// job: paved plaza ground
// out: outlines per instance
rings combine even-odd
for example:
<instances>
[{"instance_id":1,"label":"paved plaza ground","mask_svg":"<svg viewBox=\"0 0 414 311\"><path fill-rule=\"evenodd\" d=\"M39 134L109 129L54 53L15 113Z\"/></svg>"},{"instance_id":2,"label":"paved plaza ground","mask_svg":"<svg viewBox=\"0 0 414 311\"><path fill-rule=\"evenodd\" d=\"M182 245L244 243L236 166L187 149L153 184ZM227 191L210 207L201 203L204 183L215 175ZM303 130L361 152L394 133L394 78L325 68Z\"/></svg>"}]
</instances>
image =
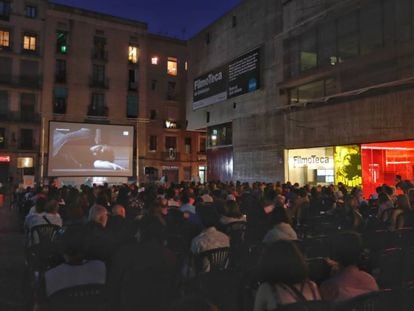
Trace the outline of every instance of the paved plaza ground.
<instances>
[{"instance_id":1,"label":"paved plaza ground","mask_svg":"<svg viewBox=\"0 0 414 311\"><path fill-rule=\"evenodd\" d=\"M1 207L0 210L0 310L3 311L27 310L26 308L28 299L27 288L28 284L25 278L24 249L24 236L19 227L15 213L15 212L5 207Z\"/></svg>"}]
</instances>

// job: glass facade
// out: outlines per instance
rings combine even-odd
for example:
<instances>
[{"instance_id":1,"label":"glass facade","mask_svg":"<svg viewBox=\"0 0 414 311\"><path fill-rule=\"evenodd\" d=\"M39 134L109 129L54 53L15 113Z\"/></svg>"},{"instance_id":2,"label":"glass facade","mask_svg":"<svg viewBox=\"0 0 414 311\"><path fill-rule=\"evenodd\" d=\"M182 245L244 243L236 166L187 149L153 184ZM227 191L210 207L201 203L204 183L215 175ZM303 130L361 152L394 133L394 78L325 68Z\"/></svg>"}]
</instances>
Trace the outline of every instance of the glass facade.
<instances>
[{"instance_id":1,"label":"glass facade","mask_svg":"<svg viewBox=\"0 0 414 311\"><path fill-rule=\"evenodd\" d=\"M362 187L365 198L369 198L371 194L376 193L375 188L384 184L391 185L395 185L395 179L396 175L400 175L403 180L414 180L414 140L402 141L371 143L356 145L300 149L287 150L287 179L292 182L297 182L302 185L307 184L315 185L319 184L322 185L343 183L349 189L356 187Z\"/></svg>"},{"instance_id":2,"label":"glass facade","mask_svg":"<svg viewBox=\"0 0 414 311\"><path fill-rule=\"evenodd\" d=\"M375 188L382 185L382 184L395 185L395 176L400 174L403 180L407 179L412 180L414 179L414 140L410 141L403 141L379 143L362 144L361 147L362 165L363 177L363 189L365 197L368 197L370 194L375 193Z\"/></svg>"}]
</instances>

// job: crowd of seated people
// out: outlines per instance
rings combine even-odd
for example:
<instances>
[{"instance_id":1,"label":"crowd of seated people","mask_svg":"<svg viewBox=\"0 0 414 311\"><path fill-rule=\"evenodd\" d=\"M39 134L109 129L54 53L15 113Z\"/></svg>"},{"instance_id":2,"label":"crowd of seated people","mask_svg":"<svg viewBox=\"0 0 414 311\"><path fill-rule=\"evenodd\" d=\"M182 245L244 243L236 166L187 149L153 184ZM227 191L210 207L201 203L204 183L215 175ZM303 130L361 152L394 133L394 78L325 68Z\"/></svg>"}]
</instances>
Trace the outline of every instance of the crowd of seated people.
<instances>
[{"instance_id":1,"label":"crowd of seated people","mask_svg":"<svg viewBox=\"0 0 414 311\"><path fill-rule=\"evenodd\" d=\"M189 297L181 290L189 279L212 273L213 262L196 267L196 259L208 251L219 249L231 252L223 269L235 269L238 274L248 275L241 287L250 289L246 295L254 297L253 302L247 303L243 310L272 310L286 304L311 300L344 301L359 295L380 290L369 269L362 270L359 264L364 249L361 237L366 231L384 230L397 231L414 225L409 194L410 188L398 195L392 186L384 185L368 200L363 199L360 189L348 189L343 186L301 186L297 184L263 183L231 183L211 182L207 184L184 183L167 185L148 184L139 188L135 185L92 186L32 189L21 193L22 223L27 232L40 225L55 225L62 228L54 239L61 256L61 262L47 265L47 271L39 271L45 276L33 291L42 293L36 296L38 306L47 305L49 297L66 288L87 284L104 284L108 289L106 297L108 310L168 310L183 306L181 310L193 310L191 306L196 300L205 305L204 310L220 310L220 303L207 295ZM319 284L309 279L305 243L322 234L330 237L329 258L325 258L331 271ZM237 240L237 244L228 230L233 223L244 223L242 241ZM247 272L242 263L252 252L253 246L261 251L251 261L258 267ZM322 223L330 228L324 231Z\"/></svg>"}]
</instances>

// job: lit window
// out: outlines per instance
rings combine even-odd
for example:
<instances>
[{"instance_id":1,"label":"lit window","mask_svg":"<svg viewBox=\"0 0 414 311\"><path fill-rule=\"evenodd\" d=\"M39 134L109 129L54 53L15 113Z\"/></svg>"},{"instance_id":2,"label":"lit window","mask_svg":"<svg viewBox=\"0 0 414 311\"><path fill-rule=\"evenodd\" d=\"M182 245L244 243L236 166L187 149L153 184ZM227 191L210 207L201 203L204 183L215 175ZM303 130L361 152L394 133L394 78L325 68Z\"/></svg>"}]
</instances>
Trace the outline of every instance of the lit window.
<instances>
[{"instance_id":1,"label":"lit window","mask_svg":"<svg viewBox=\"0 0 414 311\"><path fill-rule=\"evenodd\" d=\"M151 58L151 64L156 65L158 65L158 61L159 61L158 57L155 56Z\"/></svg>"},{"instance_id":2,"label":"lit window","mask_svg":"<svg viewBox=\"0 0 414 311\"><path fill-rule=\"evenodd\" d=\"M186 60L185 65L185 71L188 71L188 63Z\"/></svg>"},{"instance_id":3,"label":"lit window","mask_svg":"<svg viewBox=\"0 0 414 311\"><path fill-rule=\"evenodd\" d=\"M23 49L29 51L36 51L36 39L37 39L35 35L24 35L23 45Z\"/></svg>"},{"instance_id":4,"label":"lit window","mask_svg":"<svg viewBox=\"0 0 414 311\"><path fill-rule=\"evenodd\" d=\"M175 58L170 57L168 58L167 67L167 73L170 75L177 76L177 59Z\"/></svg>"},{"instance_id":5,"label":"lit window","mask_svg":"<svg viewBox=\"0 0 414 311\"><path fill-rule=\"evenodd\" d=\"M68 51L68 33L65 31L57 31L56 34L56 52L62 54L66 54Z\"/></svg>"},{"instance_id":6,"label":"lit window","mask_svg":"<svg viewBox=\"0 0 414 311\"><path fill-rule=\"evenodd\" d=\"M29 5L26 5L25 8L25 16L29 18L36 18L37 16L37 7Z\"/></svg>"},{"instance_id":7,"label":"lit window","mask_svg":"<svg viewBox=\"0 0 414 311\"><path fill-rule=\"evenodd\" d=\"M7 31L0 30L0 47L10 47L10 33L11 32Z\"/></svg>"},{"instance_id":8,"label":"lit window","mask_svg":"<svg viewBox=\"0 0 414 311\"><path fill-rule=\"evenodd\" d=\"M139 48L136 46L129 46L128 58L129 62L134 63L134 64L138 63L139 57Z\"/></svg>"}]
</instances>

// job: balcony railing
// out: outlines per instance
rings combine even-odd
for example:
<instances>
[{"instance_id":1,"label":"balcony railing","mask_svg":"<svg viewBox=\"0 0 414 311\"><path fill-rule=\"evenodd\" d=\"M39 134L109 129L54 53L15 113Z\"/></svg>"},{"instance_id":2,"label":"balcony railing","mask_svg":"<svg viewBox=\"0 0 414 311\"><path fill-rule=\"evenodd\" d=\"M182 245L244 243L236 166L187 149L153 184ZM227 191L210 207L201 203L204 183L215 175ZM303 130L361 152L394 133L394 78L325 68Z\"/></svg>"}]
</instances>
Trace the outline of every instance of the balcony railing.
<instances>
[{"instance_id":1,"label":"balcony railing","mask_svg":"<svg viewBox=\"0 0 414 311\"><path fill-rule=\"evenodd\" d=\"M60 72L55 74L55 82L58 83L66 83L67 81L67 77L66 72Z\"/></svg>"},{"instance_id":2,"label":"balcony railing","mask_svg":"<svg viewBox=\"0 0 414 311\"><path fill-rule=\"evenodd\" d=\"M108 59L108 52L104 50L94 48L96 49L93 49L91 54L91 58L95 60L105 61L105 63Z\"/></svg>"},{"instance_id":3,"label":"balcony railing","mask_svg":"<svg viewBox=\"0 0 414 311\"><path fill-rule=\"evenodd\" d=\"M100 79L95 78L97 77L91 76L89 82L89 86L93 88L99 88L108 89L109 87L109 80L108 78Z\"/></svg>"},{"instance_id":4,"label":"balcony railing","mask_svg":"<svg viewBox=\"0 0 414 311\"><path fill-rule=\"evenodd\" d=\"M42 84L43 77L41 75L27 76L14 76L6 74L2 74L4 75L0 75L0 84L5 84L15 86L15 87L30 88L38 89L41 88Z\"/></svg>"},{"instance_id":5,"label":"balcony railing","mask_svg":"<svg viewBox=\"0 0 414 311\"><path fill-rule=\"evenodd\" d=\"M167 161L179 161L181 157L180 153L175 150L177 149L170 149L169 151L163 152L162 153L162 160Z\"/></svg>"},{"instance_id":6,"label":"balcony railing","mask_svg":"<svg viewBox=\"0 0 414 311\"><path fill-rule=\"evenodd\" d=\"M41 121L41 117L39 113L34 112L20 111L8 111L6 112L0 112L0 121L17 122L34 123L38 123Z\"/></svg>"},{"instance_id":7,"label":"balcony railing","mask_svg":"<svg viewBox=\"0 0 414 311\"><path fill-rule=\"evenodd\" d=\"M137 91L138 89L138 82L129 82L128 85L128 90L133 91Z\"/></svg>"},{"instance_id":8,"label":"balcony railing","mask_svg":"<svg viewBox=\"0 0 414 311\"><path fill-rule=\"evenodd\" d=\"M87 114L88 118L89 116L98 117L107 117L108 115L108 110L109 110L107 106L103 106L89 105L88 107Z\"/></svg>"}]
</instances>

